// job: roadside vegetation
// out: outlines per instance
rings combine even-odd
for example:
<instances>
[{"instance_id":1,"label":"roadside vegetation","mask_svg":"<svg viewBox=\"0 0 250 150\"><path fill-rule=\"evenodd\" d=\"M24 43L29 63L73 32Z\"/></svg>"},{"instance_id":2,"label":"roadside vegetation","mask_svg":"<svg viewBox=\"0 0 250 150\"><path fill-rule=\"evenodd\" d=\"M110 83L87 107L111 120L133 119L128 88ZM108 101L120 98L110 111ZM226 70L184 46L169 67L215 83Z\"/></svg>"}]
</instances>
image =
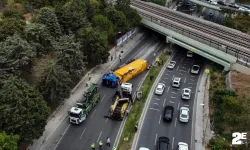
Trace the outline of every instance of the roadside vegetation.
<instances>
[{"instance_id":1,"label":"roadside vegetation","mask_svg":"<svg viewBox=\"0 0 250 150\"><path fill-rule=\"evenodd\" d=\"M44 130L48 117L54 109L70 95L70 91L87 71L94 66L104 63L108 60L109 52L109 47L113 44L115 36L118 32L123 34L140 24L140 17L135 10L129 7L128 1L118 1L117 5L113 6L102 0L56 0L52 1L44 0L0 0L0 113L0 131L6 131L0 141L0 149L5 146L5 142L9 142L8 138L16 138L12 142L20 144L25 143L31 143L32 140L40 137ZM13 150L17 148L2 148L5 150Z\"/></svg>"},{"instance_id":2,"label":"roadside vegetation","mask_svg":"<svg viewBox=\"0 0 250 150\"><path fill-rule=\"evenodd\" d=\"M166 2L166 0L142 0L148 2L149 2L163 6L165 6Z\"/></svg>"},{"instance_id":3,"label":"roadside vegetation","mask_svg":"<svg viewBox=\"0 0 250 150\"><path fill-rule=\"evenodd\" d=\"M210 121L212 125L212 129L215 133L216 136L211 139L209 143L209 148L212 150L229 150L231 146L232 140L232 132L245 132L250 130L250 95L243 96L238 94L237 90L234 91L226 89L225 84L226 73L222 72L223 68L219 66L214 64L211 71L210 80L211 80L210 85L210 89L209 93L210 97ZM235 150L248 150L245 144L233 148Z\"/></svg>"},{"instance_id":4,"label":"roadside vegetation","mask_svg":"<svg viewBox=\"0 0 250 150\"><path fill-rule=\"evenodd\" d=\"M152 67L149 71L149 72L144 81L141 88L142 92L142 99L140 100L135 100L134 104L132 106L132 110L130 110L128 117L125 124L124 129L122 133L118 147L119 150L127 150L131 149L132 144L135 133L135 125L139 122L145 103L148 97L148 95L155 81L163 66L164 65L155 65L157 66L152 66ZM170 55L169 51L165 53L164 53L158 58L161 60L163 60L164 64L168 59ZM152 77L152 80L150 80L150 77Z\"/></svg>"}]
</instances>

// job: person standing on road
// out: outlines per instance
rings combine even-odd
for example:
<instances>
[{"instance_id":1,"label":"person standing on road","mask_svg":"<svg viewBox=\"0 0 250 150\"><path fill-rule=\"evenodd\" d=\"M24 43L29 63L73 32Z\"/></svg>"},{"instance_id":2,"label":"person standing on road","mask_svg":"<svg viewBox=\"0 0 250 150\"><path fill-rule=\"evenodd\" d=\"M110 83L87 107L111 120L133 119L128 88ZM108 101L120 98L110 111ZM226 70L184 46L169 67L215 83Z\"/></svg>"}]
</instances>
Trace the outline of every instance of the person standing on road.
<instances>
[{"instance_id":1,"label":"person standing on road","mask_svg":"<svg viewBox=\"0 0 250 150\"><path fill-rule=\"evenodd\" d=\"M110 146L111 146L110 142L110 138L108 136L107 139L107 145Z\"/></svg>"},{"instance_id":2,"label":"person standing on road","mask_svg":"<svg viewBox=\"0 0 250 150\"><path fill-rule=\"evenodd\" d=\"M99 146L100 150L102 149L102 146L103 144L101 140L99 143Z\"/></svg>"},{"instance_id":3,"label":"person standing on road","mask_svg":"<svg viewBox=\"0 0 250 150\"><path fill-rule=\"evenodd\" d=\"M91 145L92 150L95 150L95 144L93 142Z\"/></svg>"}]
</instances>

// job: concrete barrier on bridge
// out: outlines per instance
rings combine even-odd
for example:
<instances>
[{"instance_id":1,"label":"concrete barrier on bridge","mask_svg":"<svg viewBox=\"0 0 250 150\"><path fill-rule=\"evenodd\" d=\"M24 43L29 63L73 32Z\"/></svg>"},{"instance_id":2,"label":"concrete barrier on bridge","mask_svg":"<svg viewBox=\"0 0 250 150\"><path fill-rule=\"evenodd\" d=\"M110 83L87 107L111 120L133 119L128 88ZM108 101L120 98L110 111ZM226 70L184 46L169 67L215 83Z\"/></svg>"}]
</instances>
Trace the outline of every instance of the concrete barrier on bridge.
<instances>
[{"instance_id":1,"label":"concrete barrier on bridge","mask_svg":"<svg viewBox=\"0 0 250 150\"><path fill-rule=\"evenodd\" d=\"M247 67L237 63L231 65L231 70L237 71L244 74L249 75L250 75L250 68Z\"/></svg>"},{"instance_id":2,"label":"concrete barrier on bridge","mask_svg":"<svg viewBox=\"0 0 250 150\"><path fill-rule=\"evenodd\" d=\"M175 31L173 31L160 25L160 21L156 23L150 21L146 19L142 19L141 24L151 29L168 37L172 39L174 39L180 42L189 46L190 48L189 50L193 51L196 53L195 49L199 50L200 54L204 54L202 56L206 57L207 58L208 56L215 59L212 59L216 62L217 60L221 60L217 62L220 64L222 64L222 62L225 62L223 66L227 67L224 69L228 69L228 65L225 65L225 63L231 64L235 64L237 60L237 58L232 55L226 53L213 47L207 45L191 38L181 34ZM168 43L168 40L167 41Z\"/></svg>"}]
</instances>

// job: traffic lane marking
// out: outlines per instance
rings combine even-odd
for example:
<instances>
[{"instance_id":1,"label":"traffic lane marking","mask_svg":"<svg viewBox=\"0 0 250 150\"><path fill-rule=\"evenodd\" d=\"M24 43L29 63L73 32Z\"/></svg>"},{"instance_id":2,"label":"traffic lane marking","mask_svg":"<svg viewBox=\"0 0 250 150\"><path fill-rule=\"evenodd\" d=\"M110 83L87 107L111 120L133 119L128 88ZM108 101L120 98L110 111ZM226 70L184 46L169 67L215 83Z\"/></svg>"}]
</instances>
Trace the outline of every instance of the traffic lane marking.
<instances>
[{"instance_id":1,"label":"traffic lane marking","mask_svg":"<svg viewBox=\"0 0 250 150\"><path fill-rule=\"evenodd\" d=\"M105 94L101 99L100 102L101 104L102 100L107 96Z\"/></svg>"},{"instance_id":2,"label":"traffic lane marking","mask_svg":"<svg viewBox=\"0 0 250 150\"><path fill-rule=\"evenodd\" d=\"M155 139L154 145L156 145L157 141L157 138L158 134L156 134Z\"/></svg>"},{"instance_id":3,"label":"traffic lane marking","mask_svg":"<svg viewBox=\"0 0 250 150\"><path fill-rule=\"evenodd\" d=\"M56 145L54 149L55 150L56 150L57 147L62 139L69 128L70 126L70 124L69 124L63 133Z\"/></svg>"},{"instance_id":4,"label":"traffic lane marking","mask_svg":"<svg viewBox=\"0 0 250 150\"><path fill-rule=\"evenodd\" d=\"M163 108L165 106L166 98L164 99Z\"/></svg>"},{"instance_id":5,"label":"traffic lane marking","mask_svg":"<svg viewBox=\"0 0 250 150\"><path fill-rule=\"evenodd\" d=\"M85 128L82 133L80 137L80 139L81 139L86 130L86 128Z\"/></svg>"},{"instance_id":6,"label":"traffic lane marking","mask_svg":"<svg viewBox=\"0 0 250 150\"><path fill-rule=\"evenodd\" d=\"M160 113L160 110L159 109L151 108L149 109L152 110L159 111Z\"/></svg>"},{"instance_id":7,"label":"traffic lane marking","mask_svg":"<svg viewBox=\"0 0 250 150\"><path fill-rule=\"evenodd\" d=\"M96 111L96 109L95 109L91 116L91 119L93 117Z\"/></svg>"},{"instance_id":8,"label":"traffic lane marking","mask_svg":"<svg viewBox=\"0 0 250 150\"><path fill-rule=\"evenodd\" d=\"M98 137L97 142L98 143L102 134L102 131L101 131Z\"/></svg>"},{"instance_id":9,"label":"traffic lane marking","mask_svg":"<svg viewBox=\"0 0 250 150\"><path fill-rule=\"evenodd\" d=\"M162 115L161 114L159 120L158 124L160 124Z\"/></svg>"},{"instance_id":10,"label":"traffic lane marking","mask_svg":"<svg viewBox=\"0 0 250 150\"><path fill-rule=\"evenodd\" d=\"M174 149L174 136L172 139L172 149Z\"/></svg>"},{"instance_id":11,"label":"traffic lane marking","mask_svg":"<svg viewBox=\"0 0 250 150\"><path fill-rule=\"evenodd\" d=\"M173 103L174 103L176 102L170 101L168 102Z\"/></svg>"}]
</instances>

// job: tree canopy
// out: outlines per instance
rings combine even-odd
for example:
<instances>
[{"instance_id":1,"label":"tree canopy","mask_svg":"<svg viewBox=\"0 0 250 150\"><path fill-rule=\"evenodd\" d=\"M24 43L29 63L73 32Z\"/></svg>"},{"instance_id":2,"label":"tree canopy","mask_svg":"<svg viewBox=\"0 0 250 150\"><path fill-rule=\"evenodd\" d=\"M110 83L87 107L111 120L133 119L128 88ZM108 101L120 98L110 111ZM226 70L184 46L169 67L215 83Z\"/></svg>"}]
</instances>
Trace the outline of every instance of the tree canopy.
<instances>
[{"instance_id":1,"label":"tree canopy","mask_svg":"<svg viewBox=\"0 0 250 150\"><path fill-rule=\"evenodd\" d=\"M7 133L11 133L20 135L20 141L30 141L41 136L43 132L49 113L49 109L46 104L43 100L41 94L33 87L29 85L23 80L15 76L11 76L5 81L3 86L0 92L0 121L1 119L0 125L1 129L7 132Z\"/></svg>"},{"instance_id":2,"label":"tree canopy","mask_svg":"<svg viewBox=\"0 0 250 150\"><path fill-rule=\"evenodd\" d=\"M4 132L0 132L0 150L17 150L17 146L18 144L17 145L19 138L19 136L17 135L8 135Z\"/></svg>"},{"instance_id":3,"label":"tree canopy","mask_svg":"<svg viewBox=\"0 0 250 150\"><path fill-rule=\"evenodd\" d=\"M25 22L23 20L19 20L15 18L7 18L0 21L0 42L6 39L6 37L11 36L15 33L17 33L22 36L23 34L24 36Z\"/></svg>"}]
</instances>

